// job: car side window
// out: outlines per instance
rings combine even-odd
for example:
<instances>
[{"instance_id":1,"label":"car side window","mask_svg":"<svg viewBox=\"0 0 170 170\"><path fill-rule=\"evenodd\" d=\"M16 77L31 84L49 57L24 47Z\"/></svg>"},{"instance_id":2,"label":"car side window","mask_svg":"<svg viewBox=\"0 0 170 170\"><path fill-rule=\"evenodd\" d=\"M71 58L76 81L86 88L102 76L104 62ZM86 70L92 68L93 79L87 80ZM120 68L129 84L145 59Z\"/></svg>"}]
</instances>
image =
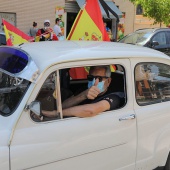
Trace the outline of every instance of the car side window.
<instances>
[{"instance_id":1,"label":"car side window","mask_svg":"<svg viewBox=\"0 0 170 170\"><path fill-rule=\"evenodd\" d=\"M170 66L168 65L163 64L159 63L139 63L135 68L135 76L136 96L136 100L139 105L148 105L156 103L165 102L170 100Z\"/></svg>"},{"instance_id":2,"label":"car side window","mask_svg":"<svg viewBox=\"0 0 170 170\"><path fill-rule=\"evenodd\" d=\"M67 89L73 93L71 94L75 97L87 90L91 87L89 83L91 80L92 85L93 84L92 81L94 81L94 79L90 80L89 78L90 73L90 69L93 67L86 66L84 67L78 67L60 70L60 75L62 75L60 79L61 88L59 89ZM125 80L125 70L123 66L116 64L118 65L113 64L115 65L110 65L111 72L109 78L110 76L111 80L107 89L107 91L105 91L104 95L114 94L119 96L121 98L120 108L124 106L126 102ZM90 104L97 101L100 101L100 97L103 97L99 95L93 100L89 100L87 96L86 95L86 99L77 104L75 104L80 106L84 104ZM65 101L69 101L66 99L68 98L62 97L62 90L61 92L61 96L63 103L62 107L65 108L67 108L68 107L66 102ZM108 82L108 80L107 78L103 78L102 80ZM100 66L95 66L98 67L102 67ZM99 77L101 76L99 75L98 75ZM64 74L62 73L65 72Z\"/></svg>"},{"instance_id":3,"label":"car side window","mask_svg":"<svg viewBox=\"0 0 170 170\"><path fill-rule=\"evenodd\" d=\"M63 118L74 117L81 117L79 113L70 115L70 110L74 110L76 106L80 107L87 104L92 104L105 100L109 102L110 108L109 110L113 110L118 109L122 107L126 104L125 77L125 70L123 66L116 64L118 65L96 66L90 66L78 67L62 69L58 71L59 75L60 89L60 93L59 90L58 85L56 81L57 80L56 71L48 76L40 90L35 100L40 101L41 105L41 115L37 116L35 113L31 113L31 117L34 121L38 122L47 121ZM98 92L93 90L95 85L98 89ZM61 95L61 107L58 102ZM82 113L83 107L78 111ZM62 113L58 111L62 107ZM96 92L97 94L95 97L93 96ZM86 91L91 91L87 94ZM91 74L89 73L92 69ZM90 97L94 97L93 99ZM107 109L104 111L108 111ZM86 117L86 115L83 116Z\"/></svg>"},{"instance_id":4,"label":"car side window","mask_svg":"<svg viewBox=\"0 0 170 170\"><path fill-rule=\"evenodd\" d=\"M42 86L35 100L40 102L41 104L41 109L44 110L52 111L57 109L57 104L55 98L56 100L55 87L56 87L55 83L56 73L54 72L50 74L45 81ZM34 113L31 113L31 117L34 121L39 122L41 122L42 121L41 117L36 116ZM54 120L53 119L53 118L43 117L43 121ZM59 118L58 116L57 118Z\"/></svg>"},{"instance_id":5,"label":"car side window","mask_svg":"<svg viewBox=\"0 0 170 170\"><path fill-rule=\"evenodd\" d=\"M152 41L155 41L159 43L159 45L166 45L166 36L165 32L159 32L161 33L157 33L153 38Z\"/></svg>"},{"instance_id":6,"label":"car side window","mask_svg":"<svg viewBox=\"0 0 170 170\"><path fill-rule=\"evenodd\" d=\"M6 40L5 35L0 35L0 45L6 45Z\"/></svg>"}]
</instances>

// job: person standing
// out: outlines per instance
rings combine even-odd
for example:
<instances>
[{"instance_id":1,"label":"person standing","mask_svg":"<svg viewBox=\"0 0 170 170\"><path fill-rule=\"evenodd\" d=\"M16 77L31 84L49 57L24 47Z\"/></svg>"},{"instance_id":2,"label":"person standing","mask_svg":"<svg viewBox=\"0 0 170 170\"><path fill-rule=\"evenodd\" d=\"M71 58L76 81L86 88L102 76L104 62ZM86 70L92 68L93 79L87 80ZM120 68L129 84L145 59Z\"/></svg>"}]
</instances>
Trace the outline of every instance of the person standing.
<instances>
[{"instance_id":1,"label":"person standing","mask_svg":"<svg viewBox=\"0 0 170 170\"><path fill-rule=\"evenodd\" d=\"M33 27L31 29L30 27L29 34L31 37L35 37L38 30L37 25L37 23L35 22L33 22Z\"/></svg>"},{"instance_id":2,"label":"person standing","mask_svg":"<svg viewBox=\"0 0 170 170\"><path fill-rule=\"evenodd\" d=\"M53 31L51 27L50 29L50 20L45 20L44 23L44 28L39 29L36 34L36 40L34 41L57 41L58 39L54 32Z\"/></svg>"},{"instance_id":3,"label":"person standing","mask_svg":"<svg viewBox=\"0 0 170 170\"><path fill-rule=\"evenodd\" d=\"M111 29L108 27L106 22L104 22L104 25L107 33L111 41L113 38L113 37Z\"/></svg>"},{"instance_id":4,"label":"person standing","mask_svg":"<svg viewBox=\"0 0 170 170\"><path fill-rule=\"evenodd\" d=\"M63 37L62 32L60 27L60 23L62 21L58 18L56 18L55 23L55 25L53 29L55 33L58 38L59 40L62 35Z\"/></svg>"}]
</instances>

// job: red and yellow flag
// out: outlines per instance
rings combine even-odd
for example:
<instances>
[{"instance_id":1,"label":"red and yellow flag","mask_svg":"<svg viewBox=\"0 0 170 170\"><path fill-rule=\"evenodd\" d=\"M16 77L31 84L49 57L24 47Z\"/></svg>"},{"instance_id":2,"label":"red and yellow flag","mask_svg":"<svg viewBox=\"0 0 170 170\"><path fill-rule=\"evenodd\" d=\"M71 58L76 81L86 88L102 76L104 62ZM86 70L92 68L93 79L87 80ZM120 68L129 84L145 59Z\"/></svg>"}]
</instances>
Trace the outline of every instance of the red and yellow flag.
<instances>
[{"instance_id":1,"label":"red and yellow flag","mask_svg":"<svg viewBox=\"0 0 170 170\"><path fill-rule=\"evenodd\" d=\"M84 9L81 9L78 14L69 34L67 38L67 40L80 40L89 41L87 40L94 41L110 41L110 39L106 31L102 18L101 10L99 6L98 0L86 0L86 3ZM79 68L71 68L69 72L71 77L74 79L86 79L89 72L90 67L83 67ZM114 65L111 65L110 67L112 72L114 72L116 69Z\"/></svg>"},{"instance_id":2,"label":"red and yellow flag","mask_svg":"<svg viewBox=\"0 0 170 170\"><path fill-rule=\"evenodd\" d=\"M67 40L84 40L101 41L110 41L110 40L106 31L102 18L101 10L99 6L98 0L86 0L86 3L84 9L81 9L78 14L70 32L67 38Z\"/></svg>"},{"instance_id":3,"label":"red and yellow flag","mask_svg":"<svg viewBox=\"0 0 170 170\"><path fill-rule=\"evenodd\" d=\"M4 29L6 37L7 45L11 46L16 45L27 42L33 41L33 38L29 36L17 28L13 25L6 21L7 20L2 19L3 25L4 25Z\"/></svg>"}]
</instances>

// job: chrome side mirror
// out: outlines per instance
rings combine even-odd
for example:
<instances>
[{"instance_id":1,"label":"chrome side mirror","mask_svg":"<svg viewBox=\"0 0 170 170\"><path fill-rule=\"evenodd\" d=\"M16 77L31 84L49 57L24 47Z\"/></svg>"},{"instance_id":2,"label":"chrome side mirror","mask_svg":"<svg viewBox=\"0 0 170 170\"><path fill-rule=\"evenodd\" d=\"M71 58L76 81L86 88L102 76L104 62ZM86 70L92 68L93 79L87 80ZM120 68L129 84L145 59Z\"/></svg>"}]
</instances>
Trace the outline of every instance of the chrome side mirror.
<instances>
[{"instance_id":1,"label":"chrome side mirror","mask_svg":"<svg viewBox=\"0 0 170 170\"><path fill-rule=\"evenodd\" d=\"M32 104L29 105L29 109L38 116L40 116L41 112L41 103L38 101L34 101L30 103Z\"/></svg>"}]
</instances>

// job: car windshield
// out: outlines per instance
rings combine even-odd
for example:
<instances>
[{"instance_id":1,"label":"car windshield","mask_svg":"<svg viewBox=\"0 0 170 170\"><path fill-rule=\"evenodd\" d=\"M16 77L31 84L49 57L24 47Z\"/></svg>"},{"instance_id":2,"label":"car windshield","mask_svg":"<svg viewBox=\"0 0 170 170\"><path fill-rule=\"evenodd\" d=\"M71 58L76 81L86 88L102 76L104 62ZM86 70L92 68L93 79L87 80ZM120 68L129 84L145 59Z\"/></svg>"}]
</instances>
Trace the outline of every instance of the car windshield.
<instances>
[{"instance_id":1,"label":"car windshield","mask_svg":"<svg viewBox=\"0 0 170 170\"><path fill-rule=\"evenodd\" d=\"M152 35L152 31L148 31L140 30L141 31L137 31L133 33L128 35L119 41L119 42L123 43L132 44L144 45L148 39Z\"/></svg>"},{"instance_id":2,"label":"car windshield","mask_svg":"<svg viewBox=\"0 0 170 170\"><path fill-rule=\"evenodd\" d=\"M5 73L1 72L0 73L0 114L3 116L8 116L12 114L15 110L19 104L25 93L28 88L29 84L30 84L28 80L26 80L19 78L13 77Z\"/></svg>"}]
</instances>

